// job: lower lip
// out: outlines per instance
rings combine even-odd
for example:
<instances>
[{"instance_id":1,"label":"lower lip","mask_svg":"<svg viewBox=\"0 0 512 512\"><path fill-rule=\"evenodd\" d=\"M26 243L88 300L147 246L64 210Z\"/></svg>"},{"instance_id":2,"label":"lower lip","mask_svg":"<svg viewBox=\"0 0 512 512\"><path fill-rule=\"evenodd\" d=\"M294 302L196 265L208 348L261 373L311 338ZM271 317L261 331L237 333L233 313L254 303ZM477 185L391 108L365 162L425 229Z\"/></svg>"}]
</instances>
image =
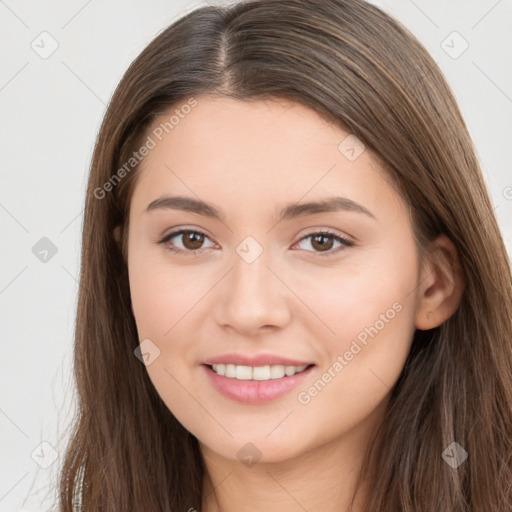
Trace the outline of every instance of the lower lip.
<instances>
[{"instance_id":1,"label":"lower lip","mask_svg":"<svg viewBox=\"0 0 512 512\"><path fill-rule=\"evenodd\" d=\"M234 378L230 378L216 374L208 365L202 365L205 371L207 376L215 389L224 396L241 403L252 404L263 404L279 398L283 396L301 384L314 368L314 365L299 373L292 376L264 381L248 380L241 380Z\"/></svg>"}]
</instances>

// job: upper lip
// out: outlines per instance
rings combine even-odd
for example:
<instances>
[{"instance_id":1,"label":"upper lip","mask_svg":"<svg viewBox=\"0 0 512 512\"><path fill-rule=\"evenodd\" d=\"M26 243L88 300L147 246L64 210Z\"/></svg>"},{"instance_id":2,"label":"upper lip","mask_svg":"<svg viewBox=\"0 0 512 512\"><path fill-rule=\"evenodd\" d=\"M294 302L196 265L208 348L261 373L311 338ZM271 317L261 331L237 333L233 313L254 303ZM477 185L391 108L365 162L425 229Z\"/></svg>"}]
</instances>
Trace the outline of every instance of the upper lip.
<instances>
[{"instance_id":1,"label":"upper lip","mask_svg":"<svg viewBox=\"0 0 512 512\"><path fill-rule=\"evenodd\" d=\"M270 354L247 355L237 354L226 354L206 359L203 364L209 365L218 364L232 364L242 366L270 366L274 365L295 366L300 366L314 364L309 361L302 361Z\"/></svg>"}]
</instances>

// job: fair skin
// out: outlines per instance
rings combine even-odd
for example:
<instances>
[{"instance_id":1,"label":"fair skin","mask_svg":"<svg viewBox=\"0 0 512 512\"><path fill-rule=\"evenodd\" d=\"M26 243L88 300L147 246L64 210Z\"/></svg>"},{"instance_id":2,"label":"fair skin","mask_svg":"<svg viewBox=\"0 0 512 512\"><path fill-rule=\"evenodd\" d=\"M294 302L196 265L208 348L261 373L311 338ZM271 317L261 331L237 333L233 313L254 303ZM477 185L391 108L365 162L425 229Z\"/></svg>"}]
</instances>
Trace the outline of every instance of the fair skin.
<instances>
[{"instance_id":1,"label":"fair skin","mask_svg":"<svg viewBox=\"0 0 512 512\"><path fill-rule=\"evenodd\" d=\"M250 102L200 95L197 106L143 159L130 206L128 261L132 306L140 340L150 339L161 353L147 368L150 379L170 411L199 441L210 481L205 478L203 503L190 505L206 512L246 510L248 502L252 511L347 511L363 455L374 430L383 417L391 390L402 370L416 329L429 329L440 325L456 311L462 292L462 280L455 269L457 256L453 245L443 234L431 244L442 265L430 260L420 269L408 209L368 148L352 162L337 147L349 134L300 105L282 101ZM261 404L242 403L219 393L205 376L205 359L229 353L249 355L272 354L314 363L304 383L277 399ZM313 201L339 195L361 205L371 214L345 209L293 217L276 222L278 213L286 205ZM167 208L145 210L157 198L180 195L210 203L223 215L221 220L198 213ZM264 250L249 264L236 250L248 235ZM351 344L372 325L377 331L349 361ZM178 235L159 245L164 236L183 228L205 234L202 244L189 235ZM319 392L307 392L331 367L330 380ZM237 453L249 442L248 453L261 458L249 465ZM345 357L342 371L332 370L339 355ZM364 489L357 496L353 512L360 512ZM312 235L327 230L335 233L322 240ZM341 245L336 235L353 242L352 246ZM184 252L177 254L166 249L173 245ZM164 118L154 121L155 128Z\"/></svg>"}]
</instances>

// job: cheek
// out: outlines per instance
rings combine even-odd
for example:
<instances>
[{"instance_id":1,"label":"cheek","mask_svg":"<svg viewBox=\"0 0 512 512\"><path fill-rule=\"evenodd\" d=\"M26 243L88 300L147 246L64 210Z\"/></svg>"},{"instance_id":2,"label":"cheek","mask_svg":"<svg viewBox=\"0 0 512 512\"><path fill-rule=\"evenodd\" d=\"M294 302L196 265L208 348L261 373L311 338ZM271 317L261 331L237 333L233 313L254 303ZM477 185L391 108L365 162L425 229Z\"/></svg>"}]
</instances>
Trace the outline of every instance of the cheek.
<instances>
[{"instance_id":1,"label":"cheek","mask_svg":"<svg viewBox=\"0 0 512 512\"><path fill-rule=\"evenodd\" d=\"M409 352L414 329L413 323L410 319L412 308L404 305L393 309L386 321L369 322L362 328L351 323L349 329L354 334L349 334L338 342L329 344L329 355L326 363L308 385L298 390L297 399L303 411L302 417L321 417L323 436L332 437L356 428L378 409L385 402L402 371Z\"/></svg>"},{"instance_id":2,"label":"cheek","mask_svg":"<svg viewBox=\"0 0 512 512\"><path fill-rule=\"evenodd\" d=\"M130 293L139 336L158 339L165 343L177 330L185 328L190 323L193 316L189 314L196 303L204 292L204 285L203 280L184 268L177 266L171 266L167 260L164 251L151 253L141 251L139 255L134 248L129 265Z\"/></svg>"},{"instance_id":3,"label":"cheek","mask_svg":"<svg viewBox=\"0 0 512 512\"><path fill-rule=\"evenodd\" d=\"M164 264L149 256L138 258L134 253L129 268L130 290L139 339L140 341L148 339L157 347L158 354L146 368L150 380L163 401L186 429L193 432L196 427L204 423L204 410L196 404L190 393L190 384L193 379L194 353L193 333L198 331L194 323L193 306L205 292L195 288L190 279L185 279L189 274L175 269L171 272L168 264Z\"/></svg>"},{"instance_id":4,"label":"cheek","mask_svg":"<svg viewBox=\"0 0 512 512\"><path fill-rule=\"evenodd\" d=\"M321 411L326 423L350 428L349 422L354 425L368 414L383 401L399 377L409 352L414 330L415 300L416 272L415 251L411 244L409 253L397 255L390 251L372 255L336 272L330 272L328 281L311 278L305 285L304 292L308 290L308 299L324 322L335 334L325 332L322 343L324 355L316 380L299 391L298 401L308 409ZM341 406L333 407L337 403Z\"/></svg>"},{"instance_id":5,"label":"cheek","mask_svg":"<svg viewBox=\"0 0 512 512\"><path fill-rule=\"evenodd\" d=\"M357 337L364 342L365 337L369 336L368 330L389 331L406 327L408 332L412 318L414 306L413 302L417 273L414 248L406 255L398 255L389 250L369 251L363 255L341 261L336 267L320 268L298 269L296 277L297 294L322 323L320 332L329 343L330 351L343 349L351 340Z\"/></svg>"},{"instance_id":6,"label":"cheek","mask_svg":"<svg viewBox=\"0 0 512 512\"><path fill-rule=\"evenodd\" d=\"M175 317L177 316L176 305L178 303L178 287L171 285L170 279L162 275L158 276L156 272L151 272L149 268L145 266L138 266L136 271L130 273L130 288L131 296L139 337L150 338L162 338L168 330L170 330L176 321Z\"/></svg>"},{"instance_id":7,"label":"cheek","mask_svg":"<svg viewBox=\"0 0 512 512\"><path fill-rule=\"evenodd\" d=\"M366 407L374 398L382 399L398 378L408 355L414 331L415 297L414 291L416 284L417 271L414 246L403 246L400 256L391 249L369 252L363 257L354 258L354 263L347 258L346 265L341 264L338 269L332 268L322 274L317 270L302 281L299 294L317 314L323 325L314 330L323 334L316 344L322 353L322 372L327 372L325 379L335 395L328 392L317 401L325 401L325 406L336 394L355 407ZM323 389L320 382L318 389Z\"/></svg>"}]
</instances>

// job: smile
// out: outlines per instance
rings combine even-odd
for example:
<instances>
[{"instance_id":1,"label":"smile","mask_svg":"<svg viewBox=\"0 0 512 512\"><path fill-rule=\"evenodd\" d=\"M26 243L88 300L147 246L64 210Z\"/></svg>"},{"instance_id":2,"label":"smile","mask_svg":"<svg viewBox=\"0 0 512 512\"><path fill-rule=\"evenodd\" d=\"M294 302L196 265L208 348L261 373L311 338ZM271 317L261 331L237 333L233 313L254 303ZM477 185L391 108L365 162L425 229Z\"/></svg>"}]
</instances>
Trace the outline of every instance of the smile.
<instances>
[{"instance_id":1,"label":"smile","mask_svg":"<svg viewBox=\"0 0 512 512\"><path fill-rule=\"evenodd\" d=\"M240 403L253 405L264 404L281 398L299 386L304 384L305 379L314 371L315 364L295 366L276 365L252 366L216 363L217 364L202 364L201 368L205 371L207 379L215 390L226 398Z\"/></svg>"},{"instance_id":2,"label":"smile","mask_svg":"<svg viewBox=\"0 0 512 512\"><path fill-rule=\"evenodd\" d=\"M269 380L280 379L286 376L290 377L305 370L308 365L294 366L275 365L257 366L251 366L228 364L213 364L211 366L214 372L218 375L233 379L244 380L267 381Z\"/></svg>"}]
</instances>

